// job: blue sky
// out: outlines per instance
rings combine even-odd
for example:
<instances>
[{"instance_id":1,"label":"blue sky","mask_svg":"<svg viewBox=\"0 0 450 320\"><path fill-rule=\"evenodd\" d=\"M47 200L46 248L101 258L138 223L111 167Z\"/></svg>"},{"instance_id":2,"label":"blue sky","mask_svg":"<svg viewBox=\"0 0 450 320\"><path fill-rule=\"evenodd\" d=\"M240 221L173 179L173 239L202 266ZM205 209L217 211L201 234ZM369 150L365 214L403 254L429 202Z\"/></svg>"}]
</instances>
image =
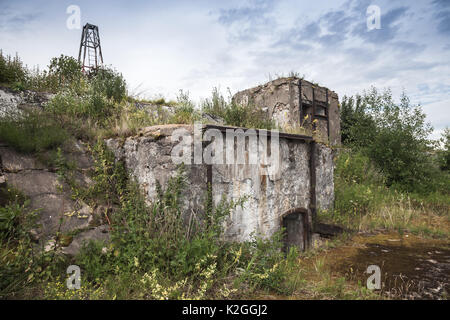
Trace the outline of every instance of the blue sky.
<instances>
[{"instance_id":1,"label":"blue sky","mask_svg":"<svg viewBox=\"0 0 450 320\"><path fill-rule=\"evenodd\" d=\"M77 57L81 30L66 28L66 20L70 17L66 12L68 5L78 5L81 10L81 25L87 22L99 25L104 61L123 73L129 84L130 91L151 98L161 95L174 99L179 89L188 90L195 101L209 96L212 88L218 86L225 94L230 87L231 93L261 84L277 76L294 71L337 92L339 96L355 94L373 85L379 88L390 87L397 98L404 89L414 103L420 103L436 131L434 137L450 124L450 0L386 1L361 1L343 0L327 1L259 0L237 1L78 1L0 0L0 48L11 54L17 52L29 66L46 67L50 58L62 53ZM367 30L366 11L369 5L377 5L381 10L381 29Z\"/></svg>"}]
</instances>

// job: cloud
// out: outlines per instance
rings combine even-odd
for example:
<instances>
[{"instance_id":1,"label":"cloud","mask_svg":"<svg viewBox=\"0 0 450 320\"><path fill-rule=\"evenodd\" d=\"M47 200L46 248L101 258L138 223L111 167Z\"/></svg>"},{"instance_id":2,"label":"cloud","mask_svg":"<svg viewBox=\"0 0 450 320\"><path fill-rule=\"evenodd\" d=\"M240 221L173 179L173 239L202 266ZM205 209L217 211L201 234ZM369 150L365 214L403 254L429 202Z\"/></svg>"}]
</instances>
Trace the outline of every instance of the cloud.
<instances>
[{"instance_id":1,"label":"cloud","mask_svg":"<svg viewBox=\"0 0 450 320\"><path fill-rule=\"evenodd\" d=\"M352 34L359 37L364 40L375 44L379 44L391 40L395 38L400 28L398 24L405 15L408 9L407 7L400 7L391 10L384 14L382 14L380 19L381 23L381 29L377 30L368 30L366 20L362 21L352 30Z\"/></svg>"},{"instance_id":2,"label":"cloud","mask_svg":"<svg viewBox=\"0 0 450 320\"><path fill-rule=\"evenodd\" d=\"M21 31L25 29L33 22L37 21L41 17L41 13L36 12L32 12L28 13L15 10L6 5L5 6L0 13L0 32L16 32Z\"/></svg>"},{"instance_id":3,"label":"cloud","mask_svg":"<svg viewBox=\"0 0 450 320\"><path fill-rule=\"evenodd\" d=\"M444 34L450 34L450 10L445 10L447 11L442 11L436 14L435 16L436 18L439 22L437 27L438 31Z\"/></svg>"},{"instance_id":4,"label":"cloud","mask_svg":"<svg viewBox=\"0 0 450 320\"><path fill-rule=\"evenodd\" d=\"M223 9L218 9L217 21L221 24L229 28L229 40L235 42L242 42L257 41L262 30L266 30L270 27L274 28L274 20L271 14L271 12L274 6L274 1L268 0L251 0L246 5L235 8Z\"/></svg>"},{"instance_id":5,"label":"cloud","mask_svg":"<svg viewBox=\"0 0 450 320\"><path fill-rule=\"evenodd\" d=\"M227 9L220 9L219 14L218 21L223 24L228 26L234 23L250 22L256 25L261 24L267 21L267 19L265 16L270 10L273 6L273 2L265 0L253 0L247 5L242 7Z\"/></svg>"},{"instance_id":6,"label":"cloud","mask_svg":"<svg viewBox=\"0 0 450 320\"><path fill-rule=\"evenodd\" d=\"M431 122L436 130L443 129L446 127L450 126L450 114L448 111L450 108L450 99L445 99L447 100L443 100L424 105L423 109L427 115L427 120Z\"/></svg>"},{"instance_id":7,"label":"cloud","mask_svg":"<svg viewBox=\"0 0 450 320\"><path fill-rule=\"evenodd\" d=\"M99 25L105 62L111 64L123 73L132 88L140 84L151 94L163 94L174 97L180 88L191 92L191 97L198 101L210 94L212 86L229 87L234 92L269 81L268 75L286 74L293 70L337 92L339 96L355 94L373 85L380 88L391 87L396 97L404 88L414 103L428 104L446 100L450 94L450 65L450 48L448 24L449 0L428 0L424 2L377 0L337 0L328 2L288 0L236 0L213 2L204 0L189 2L182 0L171 2L157 0L149 2L139 1L134 4L112 1L106 11L103 5L80 0L82 23L91 22ZM21 2L0 0L2 4L0 15L0 42L5 53L18 52L25 62L31 65L47 65L50 58L61 53L77 55L80 31L66 29L66 7L70 2L50 2L25 0ZM368 31L366 24L366 10L371 3L381 7L381 29Z\"/></svg>"}]
</instances>

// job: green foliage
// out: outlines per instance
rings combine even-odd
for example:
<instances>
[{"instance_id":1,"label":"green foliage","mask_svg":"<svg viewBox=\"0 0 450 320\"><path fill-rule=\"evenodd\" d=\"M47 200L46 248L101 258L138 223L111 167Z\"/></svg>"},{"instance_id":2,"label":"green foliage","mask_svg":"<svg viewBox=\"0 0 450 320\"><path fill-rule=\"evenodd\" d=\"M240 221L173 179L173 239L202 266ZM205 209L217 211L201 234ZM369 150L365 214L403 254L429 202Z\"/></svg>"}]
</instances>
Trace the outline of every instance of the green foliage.
<instances>
[{"instance_id":1,"label":"green foliage","mask_svg":"<svg viewBox=\"0 0 450 320\"><path fill-rule=\"evenodd\" d=\"M102 200L108 203L118 203L125 190L127 181L127 174L124 166L122 162L116 162L113 153L106 146L103 141L98 140L91 150L94 160L94 172L93 177L94 185L90 187L88 194L94 199L98 200Z\"/></svg>"},{"instance_id":2,"label":"green foliage","mask_svg":"<svg viewBox=\"0 0 450 320\"><path fill-rule=\"evenodd\" d=\"M386 187L386 178L370 158L360 151L341 149L337 158L334 175L335 200L333 209L326 211L319 211L319 219L323 221L342 225L349 229L370 230L381 228L401 232L408 230L412 232L419 230L421 234L437 236L445 233L445 225L450 206L448 194L449 186L449 179L435 180L434 183L443 186L438 191L431 193L404 193L393 187Z\"/></svg>"},{"instance_id":3,"label":"green foliage","mask_svg":"<svg viewBox=\"0 0 450 320\"><path fill-rule=\"evenodd\" d=\"M441 169L441 170L449 172L450 168L450 128L447 127L444 131L440 140L440 141L442 145L442 149L438 151L438 162Z\"/></svg>"},{"instance_id":4,"label":"green foliage","mask_svg":"<svg viewBox=\"0 0 450 320\"><path fill-rule=\"evenodd\" d=\"M286 272L285 268L286 264L291 264L294 256L298 256L298 252L294 249L290 251L287 259L282 251L283 243L283 229L273 235L271 238L266 239L259 237L253 237L253 240L247 243L242 246L242 257L239 262L238 267L241 272L239 280L248 283L251 287L251 291L258 289L263 289L280 293L285 293L284 281L286 280Z\"/></svg>"},{"instance_id":5,"label":"green foliage","mask_svg":"<svg viewBox=\"0 0 450 320\"><path fill-rule=\"evenodd\" d=\"M26 69L17 54L15 57L8 56L4 56L2 51L0 51L0 83L12 85L19 89L23 86L27 78L27 73Z\"/></svg>"},{"instance_id":6,"label":"green foliage","mask_svg":"<svg viewBox=\"0 0 450 320\"><path fill-rule=\"evenodd\" d=\"M26 209L28 205L28 200L25 199L23 195L14 189L4 187L0 189L0 195L8 200L6 202L3 206L0 206L0 241L8 241L20 237L27 229L30 225L30 220L26 216Z\"/></svg>"},{"instance_id":7,"label":"green foliage","mask_svg":"<svg viewBox=\"0 0 450 320\"><path fill-rule=\"evenodd\" d=\"M191 124L196 121L200 120L200 116L198 112L195 108L194 103L190 100L188 92L184 92L181 89L177 98L177 102L175 106L175 112L169 121L170 123L185 124Z\"/></svg>"},{"instance_id":8,"label":"green foliage","mask_svg":"<svg viewBox=\"0 0 450 320\"><path fill-rule=\"evenodd\" d=\"M98 92L91 90L84 95L80 96L73 91L63 91L58 93L46 106L46 111L58 117L58 119L66 124L74 123L72 124L77 124L78 120L83 121L89 120L103 123L105 119L111 116L115 108L115 105L109 102L105 96Z\"/></svg>"},{"instance_id":9,"label":"green foliage","mask_svg":"<svg viewBox=\"0 0 450 320\"><path fill-rule=\"evenodd\" d=\"M30 230L36 226L36 222L37 212L31 211L28 207L28 200L16 190L9 188L0 188L0 195L9 200L0 206L0 299L9 298L13 298L29 286L31 286L39 282L48 280L52 275L61 271L61 266L64 265L63 257L55 255L53 251L40 253L36 252L35 246L30 234Z\"/></svg>"},{"instance_id":10,"label":"green foliage","mask_svg":"<svg viewBox=\"0 0 450 320\"><path fill-rule=\"evenodd\" d=\"M99 68L95 74L90 81L92 83L93 91L99 94L103 95L108 99L113 99L116 103L121 102L125 98L127 94L126 87L126 83L122 75L113 70L109 68L103 67L105 68Z\"/></svg>"},{"instance_id":11,"label":"green foliage","mask_svg":"<svg viewBox=\"0 0 450 320\"><path fill-rule=\"evenodd\" d=\"M50 149L54 149L63 144L68 138L68 134L55 120L39 110L27 110L20 114L8 115L0 119L0 140L7 143L9 145L19 151L26 152L38 152Z\"/></svg>"},{"instance_id":12,"label":"green foliage","mask_svg":"<svg viewBox=\"0 0 450 320\"><path fill-rule=\"evenodd\" d=\"M4 207L0 207L0 236L3 238L7 238L14 237L17 228L19 223L19 219L22 212L23 206L16 204L11 204Z\"/></svg>"},{"instance_id":13,"label":"green foliage","mask_svg":"<svg viewBox=\"0 0 450 320\"><path fill-rule=\"evenodd\" d=\"M48 86L51 91L55 92L62 88L71 88L75 89L80 90L81 80L84 76L81 70L81 66L79 62L74 58L69 56L61 55L60 57L51 59L48 69Z\"/></svg>"},{"instance_id":14,"label":"green foliage","mask_svg":"<svg viewBox=\"0 0 450 320\"><path fill-rule=\"evenodd\" d=\"M342 117L341 121L343 142L355 150L359 150L369 157L385 175L387 186L394 185L405 191L418 191L422 192L436 190L432 182L437 173L435 165L430 160L431 142L427 139L432 129L425 121L425 115L419 106L411 106L409 99L406 95L402 95L400 103L394 102L390 91L388 90L381 94L374 87L369 92L355 98L344 98L342 104Z\"/></svg>"},{"instance_id":15,"label":"green foliage","mask_svg":"<svg viewBox=\"0 0 450 320\"><path fill-rule=\"evenodd\" d=\"M85 281L97 281L114 270L108 260L109 256L107 253L103 252L103 248L106 248L106 246L103 242L99 241L90 241L84 243L76 259L77 265L83 266L83 275L85 275Z\"/></svg>"},{"instance_id":16,"label":"green foliage","mask_svg":"<svg viewBox=\"0 0 450 320\"><path fill-rule=\"evenodd\" d=\"M250 104L246 106L239 105L232 101L231 96L226 100L220 93L217 88L214 88L210 99L206 99L203 103L201 112L222 118L227 125L250 128L268 129L272 129L275 127L273 122L259 109Z\"/></svg>"},{"instance_id":17,"label":"green foliage","mask_svg":"<svg viewBox=\"0 0 450 320\"><path fill-rule=\"evenodd\" d=\"M333 213L336 220L345 219L349 216L361 216L365 215L378 204L383 201L383 196L387 189L384 186L384 177L374 166L368 157L359 152L353 153L342 150L336 162L335 175L335 204Z\"/></svg>"}]
</instances>

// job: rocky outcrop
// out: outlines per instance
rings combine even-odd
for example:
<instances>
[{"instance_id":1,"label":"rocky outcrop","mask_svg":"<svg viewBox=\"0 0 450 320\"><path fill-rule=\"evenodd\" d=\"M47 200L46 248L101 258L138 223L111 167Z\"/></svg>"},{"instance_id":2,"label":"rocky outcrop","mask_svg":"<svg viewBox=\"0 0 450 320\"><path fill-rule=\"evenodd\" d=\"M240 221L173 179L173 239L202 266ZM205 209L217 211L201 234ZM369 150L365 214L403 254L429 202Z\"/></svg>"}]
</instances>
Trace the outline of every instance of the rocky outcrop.
<instances>
[{"instance_id":1,"label":"rocky outcrop","mask_svg":"<svg viewBox=\"0 0 450 320\"><path fill-rule=\"evenodd\" d=\"M42 108L55 94L44 92L36 92L27 90L19 92L15 92L8 88L0 87L0 117L11 114L14 114L28 108Z\"/></svg>"},{"instance_id":2,"label":"rocky outcrop","mask_svg":"<svg viewBox=\"0 0 450 320\"><path fill-rule=\"evenodd\" d=\"M132 136L125 139L121 138L109 139L105 141L107 145L114 153L117 160L124 162L130 174L139 184L146 195L149 202L154 201L157 197L157 183L163 188L165 188L170 178L176 176L178 165L172 161L172 149L178 142L171 139L175 130L184 130L184 138L193 135L193 126L189 125L159 125L142 129L137 136ZM207 186L206 167L202 165L189 165L185 167L185 175L188 185L185 189L183 195L184 202L183 207L183 212L190 214L192 210L197 211L201 211L205 202ZM193 141L191 145L193 148Z\"/></svg>"},{"instance_id":3,"label":"rocky outcrop","mask_svg":"<svg viewBox=\"0 0 450 320\"><path fill-rule=\"evenodd\" d=\"M50 167L42 163L36 158L30 155L19 153L4 144L0 146L1 171L0 177L3 181L3 187L15 188L25 195L29 200L29 210L37 214L37 227L31 231L33 238L38 242L49 248L56 242L57 234L65 235L66 241L59 244L71 247L64 251L68 254L76 254L80 247L82 240L90 238L95 234L95 238L108 239L107 226L98 227L98 219L94 219L95 213L91 207L82 201L73 199L70 188L58 175L55 168ZM71 152L66 153L68 159L74 163L77 168L74 173L74 178L80 186L88 187L92 182L87 173L92 164L92 160L83 143L79 141L72 145ZM76 241L77 245L71 245L71 241Z\"/></svg>"}]
</instances>

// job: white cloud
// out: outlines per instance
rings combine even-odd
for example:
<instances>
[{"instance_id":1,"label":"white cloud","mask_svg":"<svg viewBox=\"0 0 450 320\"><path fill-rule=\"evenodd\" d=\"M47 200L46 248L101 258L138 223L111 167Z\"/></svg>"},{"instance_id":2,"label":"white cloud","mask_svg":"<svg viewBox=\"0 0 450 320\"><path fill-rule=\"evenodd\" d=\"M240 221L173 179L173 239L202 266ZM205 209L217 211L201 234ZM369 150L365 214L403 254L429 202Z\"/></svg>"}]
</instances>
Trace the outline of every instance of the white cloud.
<instances>
[{"instance_id":1,"label":"white cloud","mask_svg":"<svg viewBox=\"0 0 450 320\"><path fill-rule=\"evenodd\" d=\"M430 0L426 2L395 1L356 1L302 2L295 0L220 1L170 2L160 0L149 2L98 2L78 1L82 15L82 23L89 22L99 25L105 63L111 64L123 73L132 89L138 87L150 96L161 94L173 99L180 89L188 90L195 100L208 96L213 86L219 86L224 93L228 87L234 92L266 82L271 75L295 71L337 92L340 96L355 94L373 85L380 88L391 86L395 97L405 90L414 103L422 103L432 124L438 129L450 124L446 111L450 89L450 49L449 37L438 30L439 22L434 18L440 8ZM13 54L17 51L27 64L46 66L50 58L62 53L77 56L81 30L69 30L65 27L67 18L66 9L71 1L46 2L40 1L9 1L0 15L1 21L16 21L6 29L0 26L0 43L5 52ZM381 30L366 31L365 10L372 3L379 5L382 13Z\"/></svg>"}]
</instances>

